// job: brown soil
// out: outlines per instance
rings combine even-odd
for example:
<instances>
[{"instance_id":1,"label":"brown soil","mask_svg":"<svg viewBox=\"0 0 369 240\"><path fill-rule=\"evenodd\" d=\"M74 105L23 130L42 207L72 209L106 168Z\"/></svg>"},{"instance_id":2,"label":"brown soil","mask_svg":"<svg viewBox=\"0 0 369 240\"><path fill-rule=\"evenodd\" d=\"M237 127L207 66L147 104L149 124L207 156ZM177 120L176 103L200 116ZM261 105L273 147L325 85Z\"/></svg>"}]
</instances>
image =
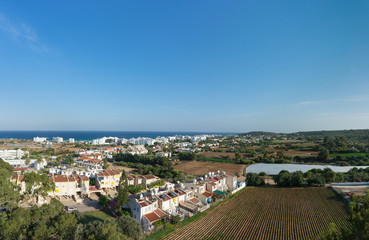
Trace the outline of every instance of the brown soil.
<instances>
[{"instance_id":1,"label":"brown soil","mask_svg":"<svg viewBox=\"0 0 369 240\"><path fill-rule=\"evenodd\" d=\"M126 172L130 172L134 170L138 170L137 169L123 166L110 165L108 168L108 170L115 169L125 170Z\"/></svg>"},{"instance_id":2,"label":"brown soil","mask_svg":"<svg viewBox=\"0 0 369 240\"><path fill-rule=\"evenodd\" d=\"M188 162L182 162L178 165L174 166L175 171L183 171L189 174L190 175L203 175L208 173L209 172L217 172L218 170L227 172L233 174L237 174L237 171L241 177L246 167L246 165L227 163L206 162L202 162L190 161Z\"/></svg>"}]
</instances>

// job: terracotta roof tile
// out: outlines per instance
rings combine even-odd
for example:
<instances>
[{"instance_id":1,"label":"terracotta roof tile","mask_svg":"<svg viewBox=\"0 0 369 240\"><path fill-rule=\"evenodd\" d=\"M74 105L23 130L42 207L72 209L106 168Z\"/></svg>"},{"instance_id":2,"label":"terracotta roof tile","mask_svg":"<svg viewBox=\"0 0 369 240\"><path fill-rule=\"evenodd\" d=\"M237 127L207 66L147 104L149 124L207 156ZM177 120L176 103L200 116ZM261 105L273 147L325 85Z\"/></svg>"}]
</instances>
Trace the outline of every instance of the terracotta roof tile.
<instances>
[{"instance_id":1,"label":"terracotta roof tile","mask_svg":"<svg viewBox=\"0 0 369 240\"><path fill-rule=\"evenodd\" d=\"M157 209L153 211L155 212L154 213L160 217L161 218L165 217L164 211L163 213L162 210L158 209Z\"/></svg>"},{"instance_id":2,"label":"terracotta roof tile","mask_svg":"<svg viewBox=\"0 0 369 240\"><path fill-rule=\"evenodd\" d=\"M196 205L202 202L198 199L196 198L192 198L188 200L190 202Z\"/></svg>"},{"instance_id":3,"label":"terracotta roof tile","mask_svg":"<svg viewBox=\"0 0 369 240\"><path fill-rule=\"evenodd\" d=\"M208 192L206 191L203 193L201 194L207 198L211 197L213 195Z\"/></svg>"},{"instance_id":4,"label":"terracotta roof tile","mask_svg":"<svg viewBox=\"0 0 369 240\"><path fill-rule=\"evenodd\" d=\"M145 215L143 216L151 223L156 222L154 221L160 220L159 216L157 215L153 212Z\"/></svg>"},{"instance_id":5,"label":"terracotta roof tile","mask_svg":"<svg viewBox=\"0 0 369 240\"><path fill-rule=\"evenodd\" d=\"M145 202L138 202L138 203L141 207L145 207L149 205Z\"/></svg>"}]
</instances>

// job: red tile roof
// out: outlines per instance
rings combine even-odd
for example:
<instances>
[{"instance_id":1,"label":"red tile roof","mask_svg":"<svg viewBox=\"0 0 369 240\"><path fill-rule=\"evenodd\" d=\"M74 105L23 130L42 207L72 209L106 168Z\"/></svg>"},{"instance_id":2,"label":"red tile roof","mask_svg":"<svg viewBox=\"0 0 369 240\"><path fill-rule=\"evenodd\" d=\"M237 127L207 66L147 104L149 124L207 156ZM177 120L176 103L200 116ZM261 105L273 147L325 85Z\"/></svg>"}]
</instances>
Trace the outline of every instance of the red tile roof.
<instances>
[{"instance_id":1,"label":"red tile roof","mask_svg":"<svg viewBox=\"0 0 369 240\"><path fill-rule=\"evenodd\" d=\"M151 223L156 222L154 221L160 220L160 217L153 212L145 215L143 216Z\"/></svg>"},{"instance_id":2,"label":"red tile roof","mask_svg":"<svg viewBox=\"0 0 369 240\"><path fill-rule=\"evenodd\" d=\"M152 175L144 175L143 177L147 179L153 179L158 178L156 176Z\"/></svg>"},{"instance_id":3,"label":"red tile roof","mask_svg":"<svg viewBox=\"0 0 369 240\"><path fill-rule=\"evenodd\" d=\"M235 175L227 173L225 175L232 178L236 176Z\"/></svg>"},{"instance_id":4,"label":"red tile roof","mask_svg":"<svg viewBox=\"0 0 369 240\"><path fill-rule=\"evenodd\" d=\"M90 179L86 176L82 175L78 176L84 181L88 181Z\"/></svg>"},{"instance_id":5,"label":"red tile roof","mask_svg":"<svg viewBox=\"0 0 369 240\"><path fill-rule=\"evenodd\" d=\"M165 194L163 194L158 197L163 201L167 201L171 199L170 197Z\"/></svg>"},{"instance_id":6,"label":"red tile roof","mask_svg":"<svg viewBox=\"0 0 369 240\"><path fill-rule=\"evenodd\" d=\"M201 194L207 198L211 197L213 195L208 192L206 191L203 193Z\"/></svg>"},{"instance_id":7,"label":"red tile roof","mask_svg":"<svg viewBox=\"0 0 369 240\"><path fill-rule=\"evenodd\" d=\"M68 178L64 175L54 175L54 182L68 182Z\"/></svg>"},{"instance_id":8,"label":"red tile roof","mask_svg":"<svg viewBox=\"0 0 369 240\"><path fill-rule=\"evenodd\" d=\"M138 203L141 207L145 207L149 205L145 202L138 202Z\"/></svg>"},{"instance_id":9,"label":"red tile roof","mask_svg":"<svg viewBox=\"0 0 369 240\"><path fill-rule=\"evenodd\" d=\"M156 209L155 211L154 209L154 213L160 217L161 218L165 217L165 215L160 209Z\"/></svg>"},{"instance_id":10,"label":"red tile roof","mask_svg":"<svg viewBox=\"0 0 369 240\"><path fill-rule=\"evenodd\" d=\"M190 202L196 205L201 202L199 199L195 198L192 198L188 200Z\"/></svg>"},{"instance_id":11,"label":"red tile roof","mask_svg":"<svg viewBox=\"0 0 369 240\"><path fill-rule=\"evenodd\" d=\"M24 167L26 168L14 168L13 171L17 171L26 170L29 168Z\"/></svg>"}]
</instances>

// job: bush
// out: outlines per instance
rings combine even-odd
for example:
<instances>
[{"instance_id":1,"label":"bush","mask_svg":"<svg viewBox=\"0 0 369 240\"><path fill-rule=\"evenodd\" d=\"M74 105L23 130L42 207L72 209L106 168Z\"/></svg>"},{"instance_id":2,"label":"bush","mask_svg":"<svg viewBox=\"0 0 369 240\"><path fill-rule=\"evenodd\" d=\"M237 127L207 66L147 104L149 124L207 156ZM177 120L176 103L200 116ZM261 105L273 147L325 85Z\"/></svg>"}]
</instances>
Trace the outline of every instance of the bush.
<instances>
[{"instance_id":1,"label":"bush","mask_svg":"<svg viewBox=\"0 0 369 240\"><path fill-rule=\"evenodd\" d=\"M265 185L265 183L264 178L255 173L248 173L246 177L247 185L250 186L260 186Z\"/></svg>"},{"instance_id":2,"label":"bush","mask_svg":"<svg viewBox=\"0 0 369 240\"><path fill-rule=\"evenodd\" d=\"M100 205L106 207L108 206L109 200L107 196L102 194L99 196L98 203Z\"/></svg>"}]
</instances>

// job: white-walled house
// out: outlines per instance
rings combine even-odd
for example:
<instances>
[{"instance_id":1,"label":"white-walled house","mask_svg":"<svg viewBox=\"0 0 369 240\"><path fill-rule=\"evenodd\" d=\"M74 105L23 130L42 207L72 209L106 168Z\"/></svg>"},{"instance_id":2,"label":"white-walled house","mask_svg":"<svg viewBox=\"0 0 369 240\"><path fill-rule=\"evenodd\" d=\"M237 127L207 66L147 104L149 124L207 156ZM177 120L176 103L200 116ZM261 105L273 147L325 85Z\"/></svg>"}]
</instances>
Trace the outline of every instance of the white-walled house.
<instances>
[{"instance_id":1,"label":"white-walled house","mask_svg":"<svg viewBox=\"0 0 369 240\"><path fill-rule=\"evenodd\" d=\"M205 192L206 188L206 182L204 181L198 181L195 179L192 180L192 181L185 183L183 183L184 187L189 190L192 191L193 191L195 197L196 197L202 193Z\"/></svg>"},{"instance_id":2,"label":"white-walled house","mask_svg":"<svg viewBox=\"0 0 369 240\"><path fill-rule=\"evenodd\" d=\"M109 188L114 188L118 186L121 174L122 174L122 171L118 169L119 170L104 170L96 174L96 185L98 189Z\"/></svg>"},{"instance_id":3,"label":"white-walled house","mask_svg":"<svg viewBox=\"0 0 369 240\"><path fill-rule=\"evenodd\" d=\"M65 175L53 175L48 179L51 181L55 183L55 190L49 192L49 196L52 197L68 196L73 197L77 200L78 199L84 196L89 196L89 180L86 176L76 175L69 176Z\"/></svg>"},{"instance_id":4,"label":"white-walled house","mask_svg":"<svg viewBox=\"0 0 369 240\"><path fill-rule=\"evenodd\" d=\"M139 222L145 231L152 230L154 226L153 227L153 223L165 217L165 216L164 212L159 209L158 199L157 197L150 194L146 194L146 195L141 194L135 196L131 195L128 201L128 205L131 210L131 217L135 219L138 223Z\"/></svg>"},{"instance_id":5,"label":"white-walled house","mask_svg":"<svg viewBox=\"0 0 369 240\"><path fill-rule=\"evenodd\" d=\"M143 175L142 178L142 183L146 189L147 185L154 183L159 180L160 180L160 178L154 175L150 175L152 174L148 175Z\"/></svg>"},{"instance_id":6,"label":"white-walled house","mask_svg":"<svg viewBox=\"0 0 369 240\"><path fill-rule=\"evenodd\" d=\"M232 191L236 189L237 189L237 176L236 176L232 174L226 173L225 175L226 179L226 183L228 187L228 189L230 189Z\"/></svg>"}]
</instances>

